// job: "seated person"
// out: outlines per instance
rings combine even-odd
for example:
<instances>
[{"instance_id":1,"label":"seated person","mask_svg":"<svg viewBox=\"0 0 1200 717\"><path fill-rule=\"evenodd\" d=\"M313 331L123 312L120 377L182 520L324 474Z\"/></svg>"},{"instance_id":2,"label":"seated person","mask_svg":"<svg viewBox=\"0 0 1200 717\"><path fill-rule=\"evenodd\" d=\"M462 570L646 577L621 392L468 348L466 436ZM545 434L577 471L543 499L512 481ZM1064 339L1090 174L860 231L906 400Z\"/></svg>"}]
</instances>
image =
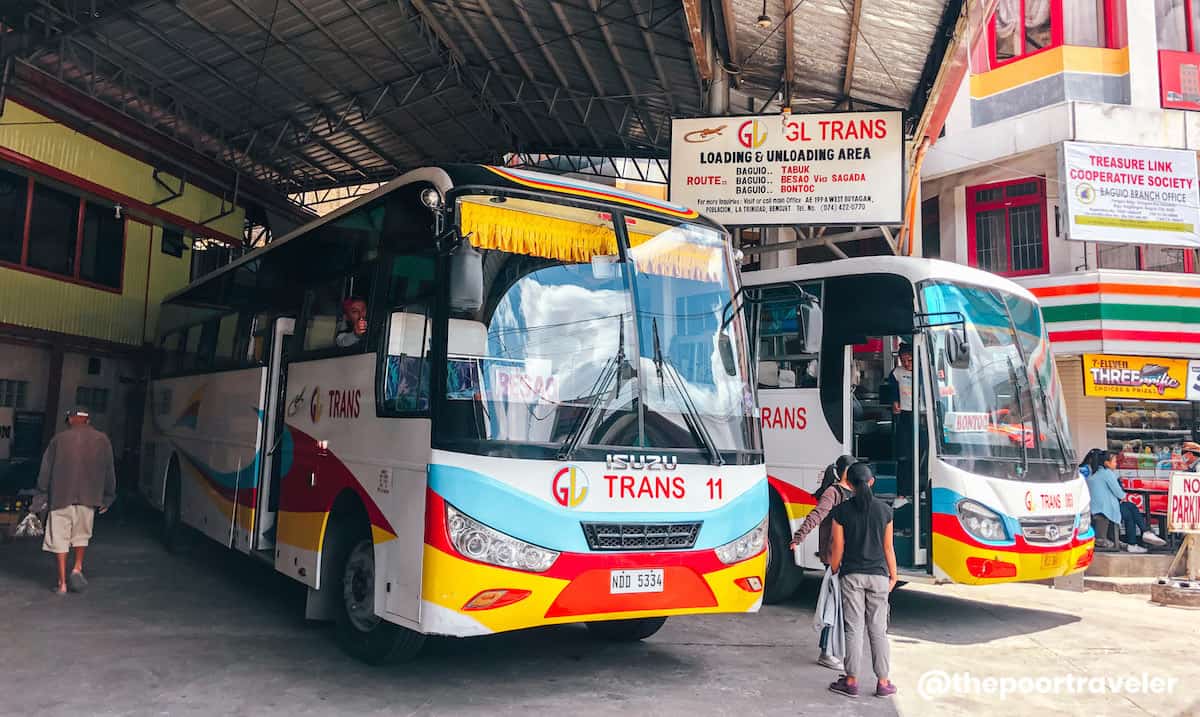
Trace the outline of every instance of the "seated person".
<instances>
[{"instance_id":1,"label":"seated person","mask_svg":"<svg viewBox=\"0 0 1200 717\"><path fill-rule=\"evenodd\" d=\"M1102 549L1120 548L1120 542L1115 543L1107 537L1109 524L1124 526L1124 539L1129 553L1144 553L1148 550L1138 543L1142 542L1153 547L1162 547L1166 541L1147 529L1146 522L1139 509L1127 499L1115 472L1117 465L1117 455L1107 450L1093 449L1088 454L1079 472L1084 475L1090 496L1093 523L1096 534L1096 547Z\"/></svg>"},{"instance_id":2,"label":"seated person","mask_svg":"<svg viewBox=\"0 0 1200 717\"><path fill-rule=\"evenodd\" d=\"M367 330L367 306L365 300L359 297L349 297L343 303L343 309L344 317L339 323L335 340L336 345L341 348L347 348L357 346L366 338Z\"/></svg>"}]
</instances>

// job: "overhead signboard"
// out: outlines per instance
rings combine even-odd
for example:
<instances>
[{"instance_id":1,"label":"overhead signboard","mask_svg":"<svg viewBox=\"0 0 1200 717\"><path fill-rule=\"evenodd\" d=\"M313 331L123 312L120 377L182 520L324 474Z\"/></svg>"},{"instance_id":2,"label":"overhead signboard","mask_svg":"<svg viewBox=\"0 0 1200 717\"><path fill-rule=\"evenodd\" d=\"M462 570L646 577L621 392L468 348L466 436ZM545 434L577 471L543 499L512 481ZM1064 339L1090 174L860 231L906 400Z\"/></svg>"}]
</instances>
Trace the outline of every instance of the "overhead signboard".
<instances>
[{"instance_id":1,"label":"overhead signboard","mask_svg":"<svg viewBox=\"0 0 1200 717\"><path fill-rule=\"evenodd\" d=\"M901 112L875 112L798 115L768 115L679 119L672 122L670 201L692 207L727 225L836 224L901 224L903 211L903 129Z\"/></svg>"},{"instance_id":2,"label":"overhead signboard","mask_svg":"<svg viewBox=\"0 0 1200 717\"><path fill-rule=\"evenodd\" d=\"M1196 152L1148 147L1063 142L1063 172L1067 200L1068 238L1077 240L1200 247L1200 187L1197 182Z\"/></svg>"},{"instance_id":3,"label":"overhead signboard","mask_svg":"<svg viewBox=\"0 0 1200 717\"><path fill-rule=\"evenodd\" d=\"M1187 400L1192 401L1200 401L1200 361L1192 360L1189 363L1188 375L1186 388L1187 392Z\"/></svg>"},{"instance_id":4,"label":"overhead signboard","mask_svg":"<svg viewBox=\"0 0 1200 717\"><path fill-rule=\"evenodd\" d=\"M1185 400L1187 396L1187 382L1189 378L1189 361L1180 359L1100 354L1083 354L1084 395L1153 400Z\"/></svg>"}]
</instances>

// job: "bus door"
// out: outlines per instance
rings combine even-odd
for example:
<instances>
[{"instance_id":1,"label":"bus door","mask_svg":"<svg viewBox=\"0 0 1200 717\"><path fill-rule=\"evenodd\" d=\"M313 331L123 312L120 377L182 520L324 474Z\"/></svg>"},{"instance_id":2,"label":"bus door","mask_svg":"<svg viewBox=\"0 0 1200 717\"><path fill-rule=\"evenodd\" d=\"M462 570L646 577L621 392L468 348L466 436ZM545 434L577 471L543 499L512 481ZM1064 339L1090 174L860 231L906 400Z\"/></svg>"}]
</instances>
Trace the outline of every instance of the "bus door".
<instances>
[{"instance_id":1,"label":"bus door","mask_svg":"<svg viewBox=\"0 0 1200 717\"><path fill-rule=\"evenodd\" d=\"M919 531L918 526L927 525L930 507L927 475L928 465L928 439L923 433L926 422L924 414L921 348L909 336L868 337L865 342L854 346L850 379L854 404L853 417L853 455L870 463L876 478L874 493L893 506L894 543L898 565L905 568L919 568L927 563L928 528Z\"/></svg>"},{"instance_id":2,"label":"bus door","mask_svg":"<svg viewBox=\"0 0 1200 717\"><path fill-rule=\"evenodd\" d=\"M285 417L294 406L307 405L300 397L287 397L287 370L289 345L294 332L295 318L280 317L275 320L271 331L270 352L265 393L266 397L260 453L263 457L260 466L255 545L257 551L266 553L265 557L272 562L276 538L276 525L280 483L285 461L290 459L290 450L285 431Z\"/></svg>"}]
</instances>

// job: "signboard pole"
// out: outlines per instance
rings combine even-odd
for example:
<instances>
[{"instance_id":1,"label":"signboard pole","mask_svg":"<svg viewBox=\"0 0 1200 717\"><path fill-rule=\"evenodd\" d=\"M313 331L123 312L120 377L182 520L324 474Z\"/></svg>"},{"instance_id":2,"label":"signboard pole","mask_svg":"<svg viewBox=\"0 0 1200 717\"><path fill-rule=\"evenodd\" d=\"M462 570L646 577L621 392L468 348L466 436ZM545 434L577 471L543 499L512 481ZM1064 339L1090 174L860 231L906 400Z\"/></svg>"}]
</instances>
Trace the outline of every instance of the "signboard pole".
<instances>
[{"instance_id":1,"label":"signboard pole","mask_svg":"<svg viewBox=\"0 0 1200 717\"><path fill-rule=\"evenodd\" d=\"M1171 577L1186 555L1186 576L1188 580L1200 580L1200 474L1189 472L1174 472L1171 474L1168 498L1167 527L1168 532L1186 533L1185 539L1174 559L1167 573L1167 577Z\"/></svg>"},{"instance_id":2,"label":"signboard pole","mask_svg":"<svg viewBox=\"0 0 1200 717\"><path fill-rule=\"evenodd\" d=\"M1186 568L1186 579L1191 580L1200 580L1200 537L1196 534L1187 534L1180 548L1176 554L1167 572L1167 577L1172 577L1177 567L1181 562L1185 562Z\"/></svg>"}]
</instances>

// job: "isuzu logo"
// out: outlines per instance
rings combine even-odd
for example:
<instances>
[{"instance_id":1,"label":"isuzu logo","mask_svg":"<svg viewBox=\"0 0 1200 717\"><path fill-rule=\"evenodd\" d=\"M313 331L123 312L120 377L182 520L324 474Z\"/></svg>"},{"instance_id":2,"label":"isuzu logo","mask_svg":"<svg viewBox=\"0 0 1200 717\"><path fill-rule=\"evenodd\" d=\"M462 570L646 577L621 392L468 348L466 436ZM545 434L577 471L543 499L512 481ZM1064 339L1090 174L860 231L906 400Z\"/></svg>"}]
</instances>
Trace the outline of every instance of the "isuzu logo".
<instances>
[{"instance_id":1,"label":"isuzu logo","mask_svg":"<svg viewBox=\"0 0 1200 717\"><path fill-rule=\"evenodd\" d=\"M677 455L662 455L606 454L606 467L610 470L628 469L639 470L656 470L671 471L676 469L678 465Z\"/></svg>"}]
</instances>

